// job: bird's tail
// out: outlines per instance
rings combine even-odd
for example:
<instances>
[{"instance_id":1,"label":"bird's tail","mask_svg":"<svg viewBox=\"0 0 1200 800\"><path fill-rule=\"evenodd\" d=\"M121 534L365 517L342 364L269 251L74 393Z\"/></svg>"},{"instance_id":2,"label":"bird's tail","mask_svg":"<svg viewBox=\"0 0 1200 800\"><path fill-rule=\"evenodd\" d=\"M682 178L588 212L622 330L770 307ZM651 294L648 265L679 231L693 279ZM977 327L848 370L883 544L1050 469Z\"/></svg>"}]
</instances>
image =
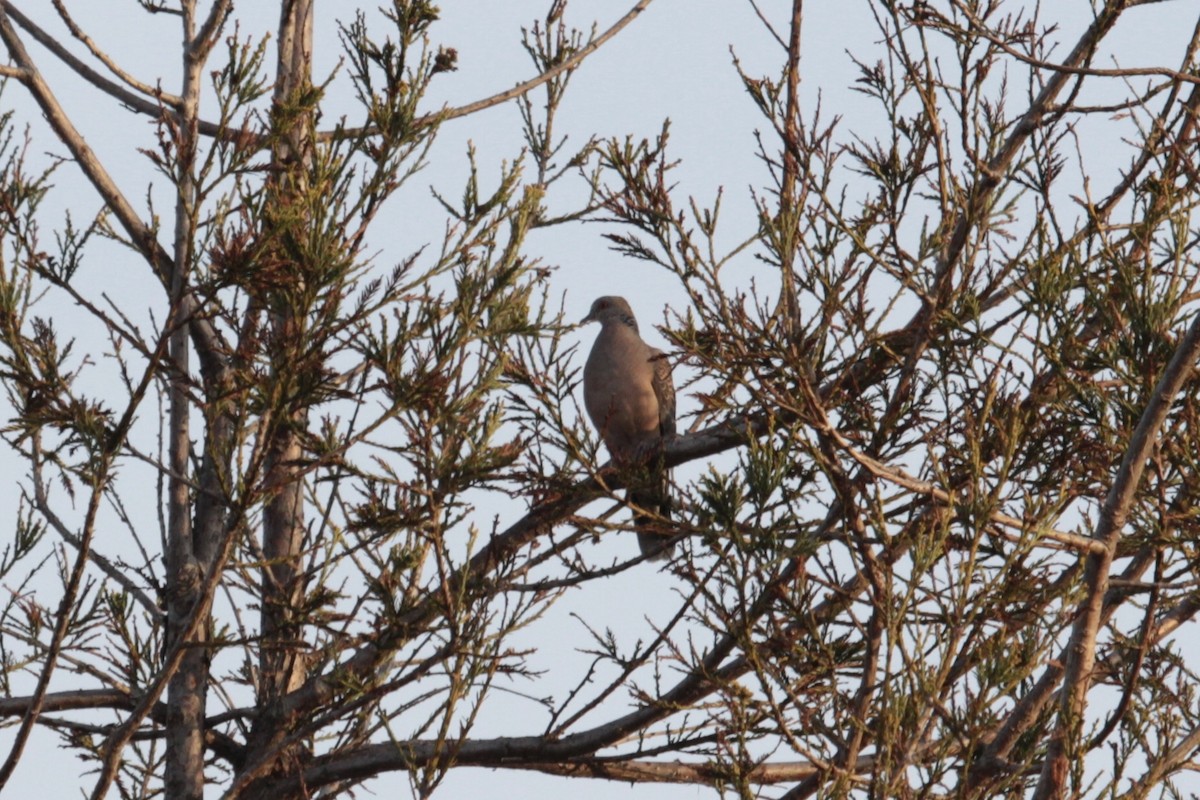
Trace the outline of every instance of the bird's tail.
<instances>
[{"instance_id":1,"label":"bird's tail","mask_svg":"<svg viewBox=\"0 0 1200 800\"><path fill-rule=\"evenodd\" d=\"M671 505L669 474L667 469L651 469L652 474L645 484L629 490L627 495L628 499L636 508L643 509L654 514L635 513L634 520L640 551L651 560L661 560L667 558L673 550L672 531L663 521L671 519Z\"/></svg>"}]
</instances>

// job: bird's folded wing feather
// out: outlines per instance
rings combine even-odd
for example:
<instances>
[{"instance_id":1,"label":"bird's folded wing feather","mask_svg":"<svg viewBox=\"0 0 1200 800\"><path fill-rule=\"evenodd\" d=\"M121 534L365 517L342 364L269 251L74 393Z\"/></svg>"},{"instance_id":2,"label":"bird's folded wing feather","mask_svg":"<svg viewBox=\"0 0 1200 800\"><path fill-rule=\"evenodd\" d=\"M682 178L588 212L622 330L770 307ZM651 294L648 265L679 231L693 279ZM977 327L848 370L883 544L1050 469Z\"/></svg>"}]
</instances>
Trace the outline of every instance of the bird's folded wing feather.
<instances>
[{"instance_id":1,"label":"bird's folded wing feather","mask_svg":"<svg viewBox=\"0 0 1200 800\"><path fill-rule=\"evenodd\" d=\"M676 435L676 398L672 375L672 369L669 359L661 350L651 350L651 358L654 368L653 372L652 387L658 403L659 417L659 432L664 439Z\"/></svg>"}]
</instances>

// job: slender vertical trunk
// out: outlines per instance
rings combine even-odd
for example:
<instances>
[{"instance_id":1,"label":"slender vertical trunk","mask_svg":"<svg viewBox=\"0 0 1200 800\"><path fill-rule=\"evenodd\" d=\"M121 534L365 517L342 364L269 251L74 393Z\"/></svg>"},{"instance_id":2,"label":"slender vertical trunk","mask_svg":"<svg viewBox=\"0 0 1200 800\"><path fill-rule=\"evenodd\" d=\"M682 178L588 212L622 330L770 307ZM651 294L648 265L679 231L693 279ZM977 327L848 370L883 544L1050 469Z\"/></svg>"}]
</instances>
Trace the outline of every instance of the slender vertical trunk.
<instances>
[{"instance_id":1,"label":"slender vertical trunk","mask_svg":"<svg viewBox=\"0 0 1200 800\"><path fill-rule=\"evenodd\" d=\"M303 429L307 416L305 408L290 408L291 391L284 390L285 416L273 426L266 483L272 493L264 513L263 545L266 562L263 572L264 598L261 622L264 647L260 658L262 699L273 699L296 687L304 675L295 651L291 646L294 602L301 596L297 567L304 526L302 480L297 469L301 454L299 431ZM312 26L313 0L293 0L285 3L280 24L278 74L274 97L275 109L294 108L296 96L311 86ZM311 120L309 114L291 116L290 128L280 140L272 156L273 173L278 183L271 197L275 203L290 204L306 191L306 168L311 159ZM277 362L272 366L276 376L285 386L293 376L290 348L302 333L304 309L286 303L273 310L271 324ZM289 273L296 282L303 281L304 265L292 264Z\"/></svg>"},{"instance_id":2,"label":"slender vertical trunk","mask_svg":"<svg viewBox=\"0 0 1200 800\"><path fill-rule=\"evenodd\" d=\"M264 509L261 630L258 694L259 715L254 726L253 751L259 769L266 761L274 764L272 771L287 770L297 754L297 748L282 745L292 725L281 717L280 698L299 686L305 678L304 654L298 646L301 630L295 611L304 592L299 562L304 530L304 485L299 463L302 452L300 433L306 426L307 410L295 403L295 348L303 336L305 309L301 301L307 265L289 262L283 268L293 285L282 288L278 302L271 306L271 349L279 392L276 418L270 428L266 482L270 494ZM277 220L279 229L263 231L271 237L280 263L301 250L279 246L291 238L303 236L304 219L282 209L305 202L307 171L312 155L312 112L298 112L301 96L311 88L313 0L285 0L280 19L277 74L273 109L276 125L285 124L273 152L269 201L278 207L267 212L268 220Z\"/></svg>"},{"instance_id":3,"label":"slender vertical trunk","mask_svg":"<svg viewBox=\"0 0 1200 800\"><path fill-rule=\"evenodd\" d=\"M783 155L783 171L779 197L779 215L784 228L781 232L782 247L780 252L781 294L777 311L790 338L799 337L801 328L794 272L800 221L800 166L797 155L800 151L799 140L799 100L801 35L803 16L803 0L793 0L793 4L789 32L785 114L783 125L784 140Z\"/></svg>"},{"instance_id":4,"label":"slender vertical trunk","mask_svg":"<svg viewBox=\"0 0 1200 800\"><path fill-rule=\"evenodd\" d=\"M188 320L180 319L171 333L168 346L171 374L169 394L169 447L167 574L167 637L172 644L180 635L196 602L201 584L201 569L197 562L193 539L191 494L189 486L190 459L189 390L191 356ZM201 645L206 636L206 626L199 627L192 643L168 684L168 716L166 736L165 795L171 800L202 800L204 789L204 723L209 664L207 652ZM174 270L170 278L170 295L173 308L178 309L187 287L193 255L196 192L194 172L198 130L198 113L201 63L196 57L194 3L183 2L183 104L179 117L177 196L175 213Z\"/></svg>"}]
</instances>

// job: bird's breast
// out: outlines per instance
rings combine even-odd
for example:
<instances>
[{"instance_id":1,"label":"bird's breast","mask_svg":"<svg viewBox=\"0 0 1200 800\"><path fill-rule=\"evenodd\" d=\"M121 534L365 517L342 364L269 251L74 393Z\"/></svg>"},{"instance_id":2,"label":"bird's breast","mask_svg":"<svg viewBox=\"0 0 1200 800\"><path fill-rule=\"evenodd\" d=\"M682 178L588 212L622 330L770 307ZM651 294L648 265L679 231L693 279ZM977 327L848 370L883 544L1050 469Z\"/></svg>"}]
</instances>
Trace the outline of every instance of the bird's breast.
<instances>
[{"instance_id":1,"label":"bird's breast","mask_svg":"<svg viewBox=\"0 0 1200 800\"><path fill-rule=\"evenodd\" d=\"M659 426L658 400L654 393L652 379L653 371L648 357L630 359L589 358L584 371L584 396L586 410L609 450L615 456L630 454L649 440L658 436Z\"/></svg>"}]
</instances>

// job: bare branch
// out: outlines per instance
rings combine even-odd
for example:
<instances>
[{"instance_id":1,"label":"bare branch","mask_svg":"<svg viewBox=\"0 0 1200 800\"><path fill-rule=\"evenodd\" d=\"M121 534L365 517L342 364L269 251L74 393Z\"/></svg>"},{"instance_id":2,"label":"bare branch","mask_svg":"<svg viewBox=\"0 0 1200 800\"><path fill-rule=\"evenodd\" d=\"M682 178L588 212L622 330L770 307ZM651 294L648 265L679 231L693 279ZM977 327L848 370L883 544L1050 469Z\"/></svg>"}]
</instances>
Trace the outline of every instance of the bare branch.
<instances>
[{"instance_id":1,"label":"bare branch","mask_svg":"<svg viewBox=\"0 0 1200 800\"><path fill-rule=\"evenodd\" d=\"M161 90L139 81L123 69L88 36L76 23L61 0L52 0L53 5L73 37L84 45L92 55L106 67L113 76L134 90L149 97L161 97ZM9 11L13 18L53 52L65 61L66 50L34 25L29 19L20 14L9 4ZM172 102L163 97L162 100L172 105L178 105L178 98L171 98ZM74 64L83 64L72 57Z\"/></svg>"},{"instance_id":2,"label":"bare branch","mask_svg":"<svg viewBox=\"0 0 1200 800\"><path fill-rule=\"evenodd\" d=\"M1103 599L1108 588L1109 572L1128 515L1134 501L1147 460L1159 441L1159 433L1179 392L1200 358L1200 316L1196 316L1157 383L1135 430L1103 507L1093 538L1105 547L1103 551L1089 553L1086 559L1084 581L1087 591L1086 599L1079 605L1065 662L1059 714L1035 797L1042 800L1060 796L1068 771L1068 759L1078 744L1096 650L1096 637L1102 617Z\"/></svg>"},{"instance_id":3,"label":"bare branch","mask_svg":"<svg viewBox=\"0 0 1200 800\"><path fill-rule=\"evenodd\" d=\"M640 0L631 9L611 26L572 56L556 66L510 89L464 105L421 116L413 121L414 127L420 128L467 116L523 96L561 75L574 70L588 57L616 35L647 9L653 0ZM316 139L323 142L344 138L354 138L375 133L374 129L359 127L320 133Z\"/></svg>"},{"instance_id":4,"label":"bare branch","mask_svg":"<svg viewBox=\"0 0 1200 800\"><path fill-rule=\"evenodd\" d=\"M35 23L8 0L1 0L0 7L38 42L49 50L61 61L90 83L135 110L153 117L159 117L162 112L162 104L176 109L182 103L179 97L162 92L160 88L147 86L131 79L127 83L155 100L149 100L122 87L106 78L76 57L55 38ZM113 67L117 75L124 75ZM55 0L56 4L62 0Z\"/></svg>"}]
</instances>

